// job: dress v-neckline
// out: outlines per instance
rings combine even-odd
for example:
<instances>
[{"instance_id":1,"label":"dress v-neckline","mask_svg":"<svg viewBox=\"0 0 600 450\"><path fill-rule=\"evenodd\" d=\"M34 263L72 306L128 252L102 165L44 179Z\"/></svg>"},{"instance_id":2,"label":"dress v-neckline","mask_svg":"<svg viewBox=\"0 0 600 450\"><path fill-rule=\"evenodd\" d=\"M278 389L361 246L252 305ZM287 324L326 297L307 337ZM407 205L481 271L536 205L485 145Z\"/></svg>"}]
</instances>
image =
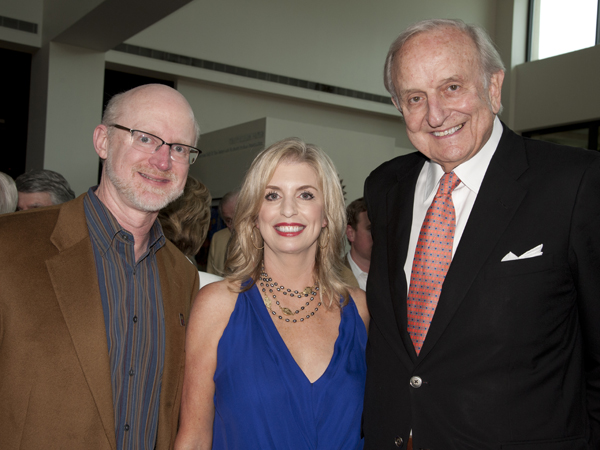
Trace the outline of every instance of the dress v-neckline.
<instances>
[{"instance_id":1,"label":"dress v-neckline","mask_svg":"<svg viewBox=\"0 0 600 450\"><path fill-rule=\"evenodd\" d=\"M291 366L295 368L310 385L313 386L328 376L332 366L332 363L339 352L339 346L342 329L343 311L340 309L340 322L338 328L338 335L336 338L332 355L325 370L315 381L311 382L310 380L294 358L292 354L269 314L269 313L263 302L261 294L256 285L251 288L256 291L256 295L250 296L254 298L253 305L254 308L258 309L259 316L267 328L270 334L274 335L279 347L281 347L286 359L288 359Z\"/></svg>"}]
</instances>

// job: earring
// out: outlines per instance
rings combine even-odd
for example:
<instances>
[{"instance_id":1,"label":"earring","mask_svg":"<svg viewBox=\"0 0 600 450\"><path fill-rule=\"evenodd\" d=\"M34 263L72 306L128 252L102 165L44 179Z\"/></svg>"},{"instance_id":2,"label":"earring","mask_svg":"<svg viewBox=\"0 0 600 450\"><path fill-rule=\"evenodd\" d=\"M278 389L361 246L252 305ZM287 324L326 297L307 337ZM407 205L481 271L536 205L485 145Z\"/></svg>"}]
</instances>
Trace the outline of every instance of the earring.
<instances>
[{"instance_id":1,"label":"earring","mask_svg":"<svg viewBox=\"0 0 600 450\"><path fill-rule=\"evenodd\" d=\"M319 244L318 244L320 249L323 250L326 248L327 248L329 240L329 230L327 225L326 227L324 227L327 232L327 238L326 242L324 246L322 246Z\"/></svg>"},{"instance_id":2,"label":"earring","mask_svg":"<svg viewBox=\"0 0 600 450\"><path fill-rule=\"evenodd\" d=\"M258 247L255 243L254 240L255 242L254 233L254 229L257 227L253 227L251 233L251 241L254 247L258 250L260 250L264 248L264 242L262 247Z\"/></svg>"}]
</instances>

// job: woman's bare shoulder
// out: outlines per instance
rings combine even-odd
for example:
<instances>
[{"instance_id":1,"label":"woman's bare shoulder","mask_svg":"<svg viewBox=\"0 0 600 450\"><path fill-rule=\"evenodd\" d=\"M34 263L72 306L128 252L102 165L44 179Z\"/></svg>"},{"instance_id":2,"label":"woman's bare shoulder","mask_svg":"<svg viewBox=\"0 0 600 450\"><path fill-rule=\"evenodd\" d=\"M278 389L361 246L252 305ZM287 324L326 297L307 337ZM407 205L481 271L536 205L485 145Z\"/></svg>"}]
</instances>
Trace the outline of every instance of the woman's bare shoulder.
<instances>
[{"instance_id":1,"label":"woman's bare shoulder","mask_svg":"<svg viewBox=\"0 0 600 450\"><path fill-rule=\"evenodd\" d=\"M350 295L353 299L359 313L368 331L369 320L370 316L369 315L367 304L365 291L359 288L349 288Z\"/></svg>"},{"instance_id":2,"label":"woman's bare shoulder","mask_svg":"<svg viewBox=\"0 0 600 450\"><path fill-rule=\"evenodd\" d=\"M224 328L228 321L235 307L236 301L239 294L240 284L231 282L227 280L211 283L203 287L198 293L195 299L191 315L191 321L202 324L203 327L209 327Z\"/></svg>"},{"instance_id":3,"label":"woman's bare shoulder","mask_svg":"<svg viewBox=\"0 0 600 450\"><path fill-rule=\"evenodd\" d=\"M200 290L197 295L197 299L200 298L204 301L213 301L213 299L220 299L224 301L233 299L234 302L240 292L240 283L232 282L228 280L222 280L208 284L201 289Z\"/></svg>"}]
</instances>

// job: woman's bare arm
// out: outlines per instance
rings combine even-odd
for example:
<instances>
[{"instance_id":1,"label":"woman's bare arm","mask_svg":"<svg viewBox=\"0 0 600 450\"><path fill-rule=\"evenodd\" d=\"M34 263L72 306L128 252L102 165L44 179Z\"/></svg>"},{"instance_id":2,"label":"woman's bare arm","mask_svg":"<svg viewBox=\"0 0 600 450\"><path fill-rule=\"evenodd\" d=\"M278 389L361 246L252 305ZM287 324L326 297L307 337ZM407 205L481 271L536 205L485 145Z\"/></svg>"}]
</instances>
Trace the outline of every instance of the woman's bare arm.
<instances>
[{"instance_id":1,"label":"woman's bare arm","mask_svg":"<svg viewBox=\"0 0 600 450\"><path fill-rule=\"evenodd\" d=\"M180 450L195 449L210 450L212 446L212 437L214 417L214 401L215 385L213 380L217 363L217 348L221 337L233 312L238 294L227 288L232 285L225 281L211 283L200 290L194 301L186 334L186 356L179 431L175 443L175 449Z\"/></svg>"}]
</instances>

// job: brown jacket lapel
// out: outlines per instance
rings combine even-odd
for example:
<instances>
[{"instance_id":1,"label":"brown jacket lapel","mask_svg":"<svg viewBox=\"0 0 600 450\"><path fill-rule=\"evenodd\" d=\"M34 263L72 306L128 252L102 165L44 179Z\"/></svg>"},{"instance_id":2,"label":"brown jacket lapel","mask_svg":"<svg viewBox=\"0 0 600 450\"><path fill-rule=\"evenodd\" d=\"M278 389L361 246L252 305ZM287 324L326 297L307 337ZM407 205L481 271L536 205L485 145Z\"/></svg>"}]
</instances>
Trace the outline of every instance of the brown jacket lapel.
<instances>
[{"instance_id":1,"label":"brown jacket lapel","mask_svg":"<svg viewBox=\"0 0 600 450\"><path fill-rule=\"evenodd\" d=\"M96 404L106 434L112 448L116 448L115 427L110 369L102 304L100 296L91 242L89 236L83 208L83 195L74 201L66 204L61 208L58 219L51 238L59 253L45 262L56 296L69 331L86 379Z\"/></svg>"}]
</instances>

